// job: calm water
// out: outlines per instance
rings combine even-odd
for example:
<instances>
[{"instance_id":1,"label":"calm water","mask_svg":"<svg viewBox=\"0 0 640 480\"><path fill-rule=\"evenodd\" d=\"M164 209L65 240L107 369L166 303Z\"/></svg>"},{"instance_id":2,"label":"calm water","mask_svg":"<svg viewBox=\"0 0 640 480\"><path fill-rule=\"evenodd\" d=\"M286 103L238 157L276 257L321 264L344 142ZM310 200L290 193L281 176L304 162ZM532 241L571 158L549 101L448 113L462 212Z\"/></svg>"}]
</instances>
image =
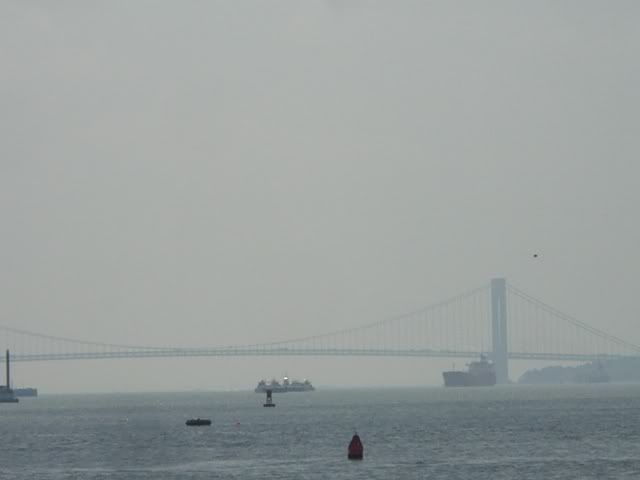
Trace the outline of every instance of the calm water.
<instances>
[{"instance_id":1,"label":"calm water","mask_svg":"<svg viewBox=\"0 0 640 480\"><path fill-rule=\"evenodd\" d=\"M262 408L263 396L252 393L211 393L51 396L22 400L19 405L0 404L0 478L23 479L250 479L279 478L342 479L367 478L390 479L565 479L640 478L640 385L596 385L576 387L510 387L451 390L445 388L330 391L275 395L276 409ZM365 444L365 460L359 463L346 460L346 447L355 428ZM197 416L213 419L212 427L185 427L184 420Z\"/></svg>"}]
</instances>

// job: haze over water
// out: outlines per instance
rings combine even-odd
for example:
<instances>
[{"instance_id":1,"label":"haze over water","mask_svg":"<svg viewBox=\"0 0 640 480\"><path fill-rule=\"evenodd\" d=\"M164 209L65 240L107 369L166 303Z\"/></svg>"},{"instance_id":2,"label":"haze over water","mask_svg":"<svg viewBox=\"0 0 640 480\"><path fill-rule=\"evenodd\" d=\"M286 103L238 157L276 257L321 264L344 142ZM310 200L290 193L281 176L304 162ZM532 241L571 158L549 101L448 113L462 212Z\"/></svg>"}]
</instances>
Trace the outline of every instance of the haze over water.
<instances>
[{"instance_id":1,"label":"haze over water","mask_svg":"<svg viewBox=\"0 0 640 480\"><path fill-rule=\"evenodd\" d=\"M312 0L159 1L4 0L0 10L0 324L52 336L116 344L181 347L260 344L353 328L416 310L501 277L577 319L639 346L638 312L640 159L640 2L586 0L507 2ZM0 479L354 479L635 479L640 477L640 385L604 385L437 389L451 359L286 357L17 362L13 368L14 385L38 387L41 397L0 406ZM316 393L276 395L277 408L263 409L264 396L245 391L260 379L286 376L312 379ZM346 445L356 429L366 446L363 462L347 462ZM545 366L525 360L510 363L512 381L528 368ZM211 417L212 427L190 428L183 424L188 417Z\"/></svg>"},{"instance_id":2,"label":"haze over water","mask_svg":"<svg viewBox=\"0 0 640 480\"><path fill-rule=\"evenodd\" d=\"M636 288L640 262L640 228L637 221L640 123L638 1L435 2L407 1L246 1L26 2L9 0L0 3L0 136L0 305L0 324L56 336L120 344L197 347L265 343L355 327L419 309L502 276L526 292L587 323L640 345ZM342 359L289 358L15 364L15 381L49 393L210 388L247 388L263 377L306 377L325 385L437 385L451 360L421 361L354 359L346 370ZM530 364L512 369L516 378Z\"/></svg>"},{"instance_id":3,"label":"haze over water","mask_svg":"<svg viewBox=\"0 0 640 480\"><path fill-rule=\"evenodd\" d=\"M640 385L589 385L577 386L452 389L435 388L335 390L276 395L277 408L262 408L263 396L251 392L43 396L14 405L1 405L2 445L0 452L1 478L57 480L68 479L294 479L537 479L635 479L640 475ZM346 447L355 429L363 439L366 456L362 462L347 461ZM184 420L197 416L212 418L212 427L185 427Z\"/></svg>"}]
</instances>

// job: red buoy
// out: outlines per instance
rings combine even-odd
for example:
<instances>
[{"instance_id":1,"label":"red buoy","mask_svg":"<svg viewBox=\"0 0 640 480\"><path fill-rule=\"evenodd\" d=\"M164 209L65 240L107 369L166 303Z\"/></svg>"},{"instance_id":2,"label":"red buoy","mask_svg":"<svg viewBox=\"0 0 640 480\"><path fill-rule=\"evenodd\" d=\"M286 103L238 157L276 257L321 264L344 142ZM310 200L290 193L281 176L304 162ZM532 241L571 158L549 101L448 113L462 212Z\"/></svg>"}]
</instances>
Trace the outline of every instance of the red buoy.
<instances>
[{"instance_id":1,"label":"red buoy","mask_svg":"<svg viewBox=\"0 0 640 480\"><path fill-rule=\"evenodd\" d=\"M360 438L356 432L352 438L349 444L348 451L348 459L353 460L363 460L363 452L364 448Z\"/></svg>"}]
</instances>

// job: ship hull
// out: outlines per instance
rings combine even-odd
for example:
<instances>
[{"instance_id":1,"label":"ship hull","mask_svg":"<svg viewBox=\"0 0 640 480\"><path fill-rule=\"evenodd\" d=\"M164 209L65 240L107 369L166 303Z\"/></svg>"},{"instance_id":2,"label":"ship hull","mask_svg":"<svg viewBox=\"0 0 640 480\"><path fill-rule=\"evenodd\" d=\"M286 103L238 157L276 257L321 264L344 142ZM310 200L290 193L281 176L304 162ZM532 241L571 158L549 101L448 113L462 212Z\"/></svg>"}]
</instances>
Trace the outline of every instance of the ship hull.
<instances>
[{"instance_id":1,"label":"ship hull","mask_svg":"<svg viewBox=\"0 0 640 480\"><path fill-rule=\"evenodd\" d=\"M448 371L443 373L444 383L446 387L462 387L485 386L494 386L496 383L496 378L495 373L491 372L476 375L461 371Z\"/></svg>"}]
</instances>

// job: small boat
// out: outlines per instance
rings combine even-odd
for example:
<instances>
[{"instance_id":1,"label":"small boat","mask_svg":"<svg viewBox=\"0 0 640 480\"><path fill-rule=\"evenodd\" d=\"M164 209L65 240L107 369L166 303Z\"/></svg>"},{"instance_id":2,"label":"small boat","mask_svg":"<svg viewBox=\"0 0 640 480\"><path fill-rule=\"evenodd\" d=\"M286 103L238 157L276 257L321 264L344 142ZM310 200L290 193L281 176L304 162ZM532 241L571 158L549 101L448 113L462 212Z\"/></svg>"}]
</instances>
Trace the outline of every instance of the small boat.
<instances>
[{"instance_id":1,"label":"small boat","mask_svg":"<svg viewBox=\"0 0 640 480\"><path fill-rule=\"evenodd\" d=\"M212 423L210 419L205 419L197 418L195 419L190 419L186 421L186 425L189 426L208 426Z\"/></svg>"},{"instance_id":2,"label":"small boat","mask_svg":"<svg viewBox=\"0 0 640 480\"><path fill-rule=\"evenodd\" d=\"M14 388L13 390L16 397L36 397L38 396L38 392L37 388L28 387L24 387L22 388Z\"/></svg>"},{"instance_id":3,"label":"small boat","mask_svg":"<svg viewBox=\"0 0 640 480\"><path fill-rule=\"evenodd\" d=\"M360 438L356 432L353 436L349 444L348 449L348 459L353 460L363 460L363 452L364 448Z\"/></svg>"}]
</instances>

